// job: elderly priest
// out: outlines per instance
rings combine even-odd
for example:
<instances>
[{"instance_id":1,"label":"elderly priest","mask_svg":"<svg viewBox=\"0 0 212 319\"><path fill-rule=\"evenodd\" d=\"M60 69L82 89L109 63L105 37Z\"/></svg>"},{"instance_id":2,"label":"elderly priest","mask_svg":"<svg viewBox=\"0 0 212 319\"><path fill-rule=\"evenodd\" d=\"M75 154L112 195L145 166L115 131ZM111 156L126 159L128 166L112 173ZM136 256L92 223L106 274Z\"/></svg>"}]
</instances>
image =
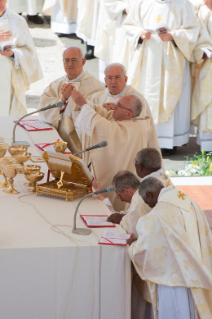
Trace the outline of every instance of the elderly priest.
<instances>
[{"instance_id":1,"label":"elderly priest","mask_svg":"<svg viewBox=\"0 0 212 319\"><path fill-rule=\"evenodd\" d=\"M24 18L6 8L7 0L2 0L0 3L0 103L1 107L0 112L0 116L17 115L22 115L27 114L25 93L27 89L29 89L30 84L41 79L43 76L32 39L26 22Z\"/></svg>"},{"instance_id":2,"label":"elderly priest","mask_svg":"<svg viewBox=\"0 0 212 319\"><path fill-rule=\"evenodd\" d=\"M164 319L165 318L178 319L208 319L212 318L212 237L210 228L204 214L197 204L186 194L178 189L168 188L164 188L163 184L157 179L153 177L149 177L140 183L139 192L146 204L153 208L150 213L139 219L136 227L138 235L137 241L133 242L133 238L127 242L131 245L129 249L129 253L135 267L140 277L147 282L150 289L151 299L154 312L154 318Z\"/></svg>"},{"instance_id":3,"label":"elderly priest","mask_svg":"<svg viewBox=\"0 0 212 319\"><path fill-rule=\"evenodd\" d=\"M159 149L158 141L155 129L151 124L149 117L144 118L140 116L142 109L142 103L138 97L131 95L125 96L119 99L115 107L114 111L107 112L103 106L93 106L93 108L89 106L81 94L75 89L73 89L72 97L81 109L81 111L75 123L76 128L81 130L90 137L90 142L93 146L105 139L108 143L108 147L100 150L94 150L90 152L90 157L92 165L92 171L94 178L100 182L102 187L106 187L111 184L112 179L119 169L121 168L135 173L135 168L132 161L139 150L149 146ZM119 210L124 207L121 203L121 201L117 199L115 194L111 194L110 199L116 210ZM87 146L85 142L83 148Z\"/></svg>"},{"instance_id":4,"label":"elderly priest","mask_svg":"<svg viewBox=\"0 0 212 319\"><path fill-rule=\"evenodd\" d=\"M40 99L40 107L44 107L56 103L61 100L64 102L64 107L52 109L44 112L42 115L45 121L53 125L58 131L60 135L68 144L70 150L75 153L81 149L81 142L75 130L73 122L75 115L74 111L76 106L71 97L73 86L79 90L84 97L89 99L95 93L99 91L103 91L104 87L100 81L86 71L82 70L86 61L80 48L74 47L70 47L64 51L63 56L64 69L66 73L64 76L52 82L45 90Z\"/></svg>"}]
</instances>

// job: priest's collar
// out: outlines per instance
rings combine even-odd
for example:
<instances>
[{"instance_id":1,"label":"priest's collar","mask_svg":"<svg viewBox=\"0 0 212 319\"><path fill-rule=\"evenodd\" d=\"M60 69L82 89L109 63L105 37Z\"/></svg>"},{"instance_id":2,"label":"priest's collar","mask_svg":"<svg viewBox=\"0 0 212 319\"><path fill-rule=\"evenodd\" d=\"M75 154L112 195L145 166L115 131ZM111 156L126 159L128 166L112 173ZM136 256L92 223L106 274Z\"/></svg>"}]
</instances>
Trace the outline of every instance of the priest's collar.
<instances>
[{"instance_id":1,"label":"priest's collar","mask_svg":"<svg viewBox=\"0 0 212 319\"><path fill-rule=\"evenodd\" d=\"M169 3L173 0L156 0L156 2L163 4L164 3Z\"/></svg>"},{"instance_id":2,"label":"priest's collar","mask_svg":"<svg viewBox=\"0 0 212 319\"><path fill-rule=\"evenodd\" d=\"M106 88L107 94L107 96L110 97L116 98L120 98L126 95L125 94L125 93L127 89L127 84L122 91L118 94L116 95L112 95L107 87L107 90Z\"/></svg>"},{"instance_id":3,"label":"priest's collar","mask_svg":"<svg viewBox=\"0 0 212 319\"><path fill-rule=\"evenodd\" d=\"M66 73L66 78L67 82L81 82L84 75L85 75L85 71L83 69L83 71L79 76L74 79L69 80L71 79L69 79L67 74Z\"/></svg>"},{"instance_id":4,"label":"priest's collar","mask_svg":"<svg viewBox=\"0 0 212 319\"><path fill-rule=\"evenodd\" d=\"M7 8L6 9L3 15L1 17L0 15L0 19L3 18L3 19L7 19L8 17L9 12Z\"/></svg>"},{"instance_id":5,"label":"priest's collar","mask_svg":"<svg viewBox=\"0 0 212 319\"><path fill-rule=\"evenodd\" d=\"M174 187L172 186L168 186L170 187L166 187L162 188L159 194L157 202L159 202L160 199L163 194L174 189Z\"/></svg>"},{"instance_id":6,"label":"priest's collar","mask_svg":"<svg viewBox=\"0 0 212 319\"><path fill-rule=\"evenodd\" d=\"M154 177L163 175L163 169L162 168L158 170L154 172L153 172L150 174L146 176L142 179L142 182L145 178L146 179L150 177Z\"/></svg>"}]
</instances>

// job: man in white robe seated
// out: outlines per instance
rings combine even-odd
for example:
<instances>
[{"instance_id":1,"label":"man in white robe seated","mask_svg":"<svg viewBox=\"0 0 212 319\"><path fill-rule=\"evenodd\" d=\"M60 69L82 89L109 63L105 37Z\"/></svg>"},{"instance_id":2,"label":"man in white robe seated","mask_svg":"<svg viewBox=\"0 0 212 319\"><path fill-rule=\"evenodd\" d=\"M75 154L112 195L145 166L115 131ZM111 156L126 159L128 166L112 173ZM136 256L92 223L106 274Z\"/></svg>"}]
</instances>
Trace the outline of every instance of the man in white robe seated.
<instances>
[{"instance_id":1,"label":"man in white robe seated","mask_svg":"<svg viewBox=\"0 0 212 319\"><path fill-rule=\"evenodd\" d=\"M128 244L130 245L129 252L130 257L140 277L147 282L151 296L151 300L155 319L162 319L166 318L175 319L207 319L212 318L212 234L204 213L197 204L188 195L177 189L171 187L165 188L157 178L149 177L140 183L139 192L145 203L152 208L151 212L139 219L136 228L138 235L138 239L129 239Z\"/></svg>"},{"instance_id":2,"label":"man in white robe seated","mask_svg":"<svg viewBox=\"0 0 212 319\"><path fill-rule=\"evenodd\" d=\"M89 99L95 93L99 91L103 91L104 87L100 81L86 71L83 70L83 67L86 62L80 49L76 47L72 47L65 50L63 54L63 58L64 68L66 75L52 82L45 90L40 99L40 107L44 107L58 102L62 100L65 105L60 108L51 109L42 113L43 119L48 123L52 124L58 131L63 140L67 142L70 150L74 153L81 150L81 142L75 130L73 122L75 118L75 111L76 105L72 99L71 95L73 86L78 89L85 98Z\"/></svg>"},{"instance_id":3,"label":"man in white robe seated","mask_svg":"<svg viewBox=\"0 0 212 319\"><path fill-rule=\"evenodd\" d=\"M192 96L191 115L191 123L197 126L198 128L197 144L199 144L202 150L208 151L212 151L212 84L211 80L212 72L212 13L212 2L208 0L203 0L202 6L198 9L198 16L201 27L199 37L194 52L195 59L198 64L200 69L197 77L195 83Z\"/></svg>"},{"instance_id":4,"label":"man in white robe seated","mask_svg":"<svg viewBox=\"0 0 212 319\"><path fill-rule=\"evenodd\" d=\"M0 72L0 116L17 115L22 115L27 114L25 93L29 88L30 84L40 80L43 76L34 45L33 41L26 22L24 18L6 8L7 0L3 0L0 3L0 65L1 74Z\"/></svg>"},{"instance_id":5,"label":"man in white robe seated","mask_svg":"<svg viewBox=\"0 0 212 319\"><path fill-rule=\"evenodd\" d=\"M44 22L43 18L37 14L42 12L43 4L44 4L44 0L8 0L8 7L10 10L19 14L25 12L27 13L27 16L28 20L36 24L43 24Z\"/></svg>"},{"instance_id":6,"label":"man in white robe seated","mask_svg":"<svg viewBox=\"0 0 212 319\"><path fill-rule=\"evenodd\" d=\"M66 36L75 33L77 25L76 21L77 17L77 0L45 0L43 8L43 12L49 15L51 15L51 30L56 33L60 36Z\"/></svg>"},{"instance_id":7,"label":"man in white robe seated","mask_svg":"<svg viewBox=\"0 0 212 319\"><path fill-rule=\"evenodd\" d=\"M128 170L135 173L135 168L133 164L133 160L136 156L137 152L145 147L154 147L160 150L159 147L155 129L151 124L149 117L144 118L139 116L142 110L142 103L138 97L131 95L125 96L119 99L113 111L107 112L103 106L89 106L86 101L76 89L73 89L72 97L75 101L81 111L75 123L76 129L79 129L89 137L89 145L94 145L104 140L108 141L108 146L99 150L98 149L90 151L91 168L93 176L96 180L101 182L101 187L106 187L111 184L111 180L121 166L123 170ZM124 206L119 199L117 199L115 194L110 194L109 198L114 206L115 210L122 210ZM83 149L87 147L86 140L84 140Z\"/></svg>"},{"instance_id":8,"label":"man in white robe seated","mask_svg":"<svg viewBox=\"0 0 212 319\"><path fill-rule=\"evenodd\" d=\"M140 183L136 176L132 173L127 171L119 171L113 178L112 184L115 186L117 195L121 200L125 202L130 203L130 207L127 211L115 212L115 211L108 197L103 194L99 194L98 197L100 199L104 202L112 213L108 218L108 221L121 225L127 233L133 233L135 238L137 238L136 225L139 218L145 215L150 212L150 207L145 204L138 191ZM143 180L149 176L153 176L159 179L163 183L164 187L168 187L172 184L169 177L163 173L162 164L162 159L160 154L157 149L153 148L145 148L138 152L134 160L135 167L137 176ZM102 189L98 183L98 187L94 190L98 190Z\"/></svg>"},{"instance_id":9,"label":"man in white robe seated","mask_svg":"<svg viewBox=\"0 0 212 319\"><path fill-rule=\"evenodd\" d=\"M176 147L189 142L190 120L191 85L189 61L192 61L192 52L196 43L199 31L199 25L194 13L193 5L187 0L140 0L135 3L126 19L124 23L127 32L130 38L131 44L132 60L129 77L129 83L144 95L150 107L156 126L160 146L163 150L164 155L171 155L176 151Z\"/></svg>"}]
</instances>

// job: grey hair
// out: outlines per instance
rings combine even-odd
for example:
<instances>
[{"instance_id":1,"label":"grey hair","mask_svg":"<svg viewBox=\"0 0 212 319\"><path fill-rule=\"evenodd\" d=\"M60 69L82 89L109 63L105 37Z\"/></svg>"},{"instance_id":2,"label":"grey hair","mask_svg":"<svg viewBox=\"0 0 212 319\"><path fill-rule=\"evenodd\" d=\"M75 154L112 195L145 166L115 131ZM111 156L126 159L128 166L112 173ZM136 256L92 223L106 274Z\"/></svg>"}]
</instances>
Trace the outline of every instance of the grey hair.
<instances>
[{"instance_id":1,"label":"grey hair","mask_svg":"<svg viewBox=\"0 0 212 319\"><path fill-rule=\"evenodd\" d=\"M149 177L145 179L140 183L139 190L139 194L143 199L146 203L146 194L148 193L152 193L152 194L158 191L163 188L164 188L164 186L161 182L161 181L154 177Z\"/></svg>"},{"instance_id":2,"label":"grey hair","mask_svg":"<svg viewBox=\"0 0 212 319\"><path fill-rule=\"evenodd\" d=\"M147 169L153 170L155 171L160 169L162 165L162 162L161 155L157 149L153 148L144 148L138 152L135 158L135 161L137 165L141 164Z\"/></svg>"},{"instance_id":3,"label":"grey hair","mask_svg":"<svg viewBox=\"0 0 212 319\"><path fill-rule=\"evenodd\" d=\"M130 99L129 106L133 113L133 117L135 117L139 116L142 110L142 103L141 101L137 96L133 95L128 95L126 96L131 98Z\"/></svg>"},{"instance_id":4,"label":"grey hair","mask_svg":"<svg viewBox=\"0 0 212 319\"><path fill-rule=\"evenodd\" d=\"M123 192L125 188L130 188L134 190L138 188L140 183L138 179L132 172L128 171L119 171L113 178L113 182L112 180L113 185L115 185L117 191L119 192Z\"/></svg>"},{"instance_id":5,"label":"grey hair","mask_svg":"<svg viewBox=\"0 0 212 319\"><path fill-rule=\"evenodd\" d=\"M126 76L126 68L120 63L112 63L110 64L105 68L104 73L106 77L107 70L111 67L115 66L116 67L121 67L122 69L123 75Z\"/></svg>"},{"instance_id":6,"label":"grey hair","mask_svg":"<svg viewBox=\"0 0 212 319\"><path fill-rule=\"evenodd\" d=\"M64 58L64 53L69 50L72 49L77 49L79 53L80 58L82 58L83 60L84 56L83 51L78 47L70 47L66 49L63 51L63 56Z\"/></svg>"}]
</instances>

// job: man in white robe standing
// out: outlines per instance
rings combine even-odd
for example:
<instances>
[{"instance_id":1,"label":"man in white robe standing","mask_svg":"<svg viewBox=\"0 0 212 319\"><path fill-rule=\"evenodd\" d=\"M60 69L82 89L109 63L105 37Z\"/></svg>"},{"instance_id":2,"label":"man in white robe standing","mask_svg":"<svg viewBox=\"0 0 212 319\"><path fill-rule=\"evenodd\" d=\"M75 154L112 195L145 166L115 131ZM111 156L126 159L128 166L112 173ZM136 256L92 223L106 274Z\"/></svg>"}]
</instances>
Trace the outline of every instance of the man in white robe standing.
<instances>
[{"instance_id":1,"label":"man in white robe standing","mask_svg":"<svg viewBox=\"0 0 212 319\"><path fill-rule=\"evenodd\" d=\"M49 15L51 15L51 29L53 32L58 34L58 36L64 36L75 33L77 24L76 25L77 13L77 0L45 0L43 8L43 12Z\"/></svg>"},{"instance_id":2,"label":"man in white robe standing","mask_svg":"<svg viewBox=\"0 0 212 319\"><path fill-rule=\"evenodd\" d=\"M202 4L198 11L198 16L201 27L199 37L194 52L195 59L200 69L194 85L192 97L191 114L191 123L198 127L197 144L199 144L201 149L207 151L212 151L212 84L211 80L212 72L212 53L211 55L212 47L212 0L204 0Z\"/></svg>"},{"instance_id":3,"label":"man in white robe standing","mask_svg":"<svg viewBox=\"0 0 212 319\"><path fill-rule=\"evenodd\" d=\"M139 150L145 147L154 147L160 150L159 147L155 129L151 124L149 117L144 118L140 116L142 105L140 99L133 95L125 96L119 99L113 111L107 112L103 106L89 106L87 102L77 90L73 88L72 97L81 111L75 123L76 129L79 129L84 133L89 136L89 145L94 145L104 140L108 141L108 146L99 150L94 150L90 152L91 168L92 174L96 180L100 182L103 188L111 184L112 179L119 169L121 164L122 169L135 173L135 168L133 164L133 160ZM121 209L126 206L118 199L117 199L115 194L111 194L109 197L116 211ZM87 147L86 143L83 144L83 149Z\"/></svg>"},{"instance_id":4,"label":"man in white robe standing","mask_svg":"<svg viewBox=\"0 0 212 319\"><path fill-rule=\"evenodd\" d=\"M64 69L66 73L64 76L54 81L46 88L41 96L40 103L40 107L44 107L58 102L63 100L64 106L60 108L51 109L44 112L41 115L45 121L53 125L58 131L63 140L65 140L68 144L69 149L74 153L81 150L80 133L75 131L74 122L77 116L76 109L76 105L71 96L73 87L77 88L86 99L91 98L93 94L99 91L103 91L104 87L99 80L98 80L88 72L83 70L83 67L86 61L81 50L76 47L70 47L64 51L63 56Z\"/></svg>"},{"instance_id":5,"label":"man in white robe standing","mask_svg":"<svg viewBox=\"0 0 212 319\"><path fill-rule=\"evenodd\" d=\"M128 252L133 263L139 275L148 285L155 319L162 319L166 318L175 319L212 319L212 236L210 228L203 211L200 208L188 195L179 190L169 187L165 189L163 185L156 177L150 177L141 182L139 189L139 193L142 197L145 203L152 208L151 212L139 219L136 228L138 235L138 239L129 239L128 243L130 247Z\"/></svg>"},{"instance_id":6,"label":"man in white robe standing","mask_svg":"<svg viewBox=\"0 0 212 319\"><path fill-rule=\"evenodd\" d=\"M44 0L8 0L8 7L10 10L19 14L25 12L27 13L27 16L28 20L36 24L43 24L44 22L43 18L37 14L42 12L43 4L44 4Z\"/></svg>"},{"instance_id":7,"label":"man in white robe standing","mask_svg":"<svg viewBox=\"0 0 212 319\"><path fill-rule=\"evenodd\" d=\"M193 5L187 0L138 0L132 8L124 23L127 32L130 38L131 44L131 51L133 56L129 76L129 83L145 96L150 107L154 119L159 140L160 146L164 151L164 155L170 155L174 153L177 146L184 145L189 141L190 121L191 84L189 63L192 59L192 52L196 43L199 31L199 25L194 13Z\"/></svg>"},{"instance_id":8,"label":"man in white robe standing","mask_svg":"<svg viewBox=\"0 0 212 319\"><path fill-rule=\"evenodd\" d=\"M1 104L0 112L0 116L17 115L22 115L27 114L25 93L29 88L30 84L40 80L43 76L34 45L33 41L26 22L24 18L6 8L7 0L2 0L0 3L0 47L7 45L5 49L0 52L0 106Z\"/></svg>"}]
</instances>

